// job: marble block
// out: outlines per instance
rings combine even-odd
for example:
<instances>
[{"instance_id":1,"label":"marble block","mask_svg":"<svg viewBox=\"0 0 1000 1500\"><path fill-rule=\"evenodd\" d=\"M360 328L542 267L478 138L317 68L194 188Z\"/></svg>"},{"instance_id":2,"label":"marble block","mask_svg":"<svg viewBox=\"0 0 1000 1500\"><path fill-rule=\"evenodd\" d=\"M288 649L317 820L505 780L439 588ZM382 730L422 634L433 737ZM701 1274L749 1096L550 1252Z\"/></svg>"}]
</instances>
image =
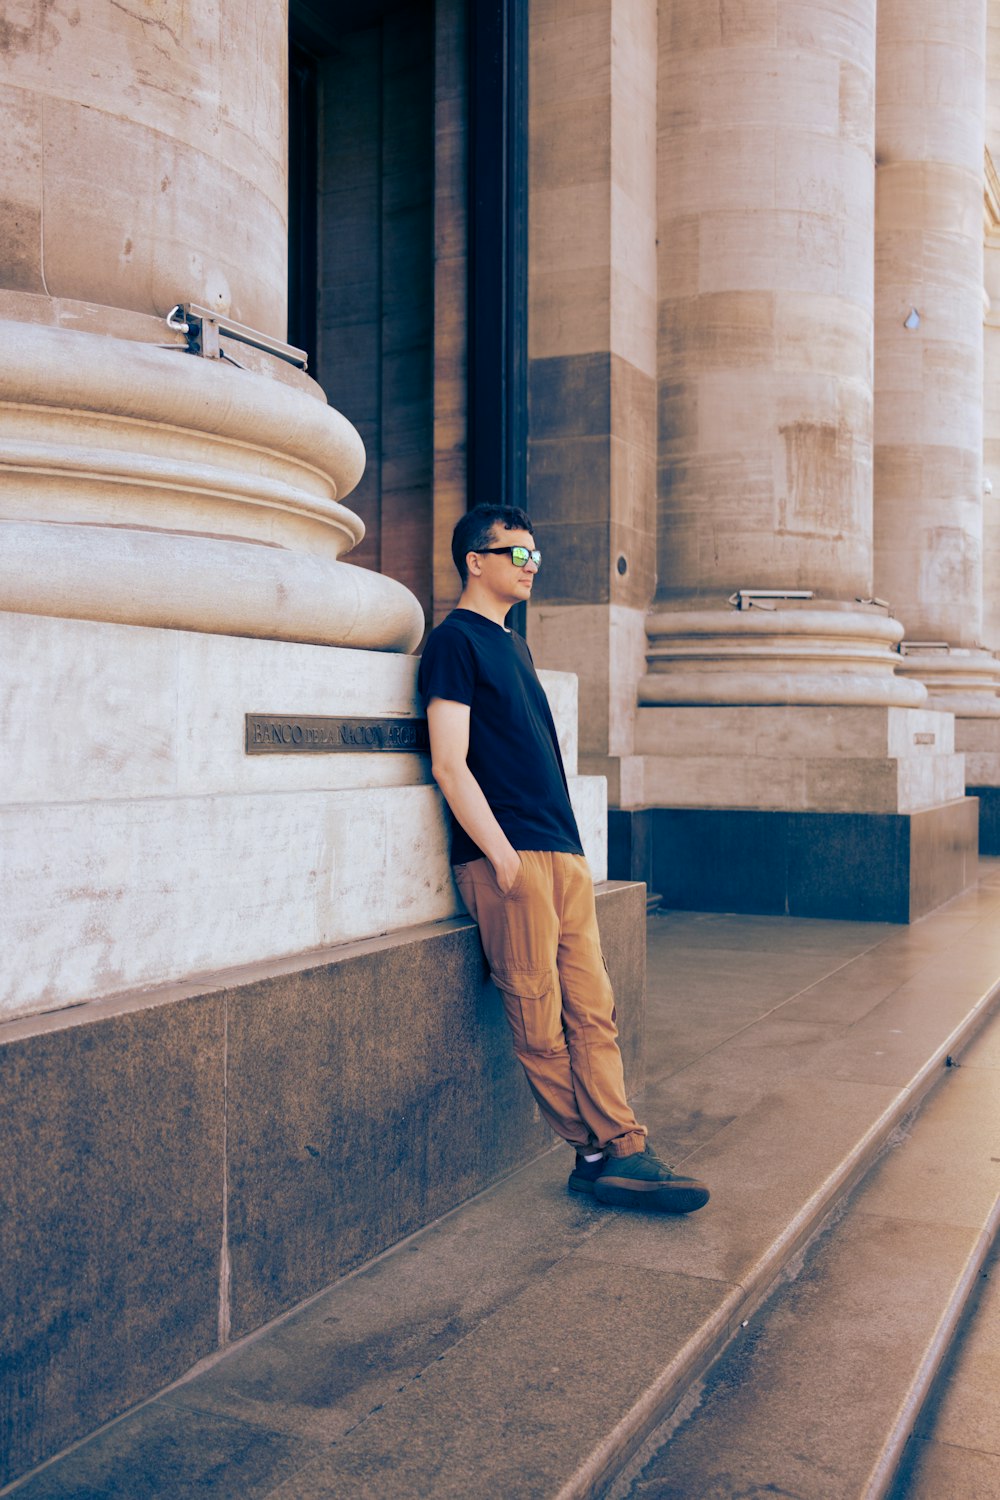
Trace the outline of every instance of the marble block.
<instances>
[{"instance_id":1,"label":"marble block","mask_svg":"<svg viewBox=\"0 0 1000 1500\"><path fill-rule=\"evenodd\" d=\"M1000 787L1000 719L976 718L957 718L955 728L956 748L964 753L966 765L966 784L971 787Z\"/></svg>"},{"instance_id":2,"label":"marble block","mask_svg":"<svg viewBox=\"0 0 1000 1500\"><path fill-rule=\"evenodd\" d=\"M630 767L627 806L646 806L904 814L942 805L964 796L966 779L963 755L955 750L955 718L949 713L898 707L742 706L642 707L637 714L636 752L642 767Z\"/></svg>"},{"instance_id":3,"label":"marble block","mask_svg":"<svg viewBox=\"0 0 1000 1500\"><path fill-rule=\"evenodd\" d=\"M425 753L245 754L244 713L410 716L423 714L415 693L416 659L371 652L18 615L0 615L0 687L7 710L0 720L0 743L9 772L0 809L0 893L5 957L0 1017L23 1015L453 917L463 911L451 878L446 814ZM606 789L602 779L576 776L576 682L569 674L545 673L585 850L597 881L607 876Z\"/></svg>"}]
</instances>

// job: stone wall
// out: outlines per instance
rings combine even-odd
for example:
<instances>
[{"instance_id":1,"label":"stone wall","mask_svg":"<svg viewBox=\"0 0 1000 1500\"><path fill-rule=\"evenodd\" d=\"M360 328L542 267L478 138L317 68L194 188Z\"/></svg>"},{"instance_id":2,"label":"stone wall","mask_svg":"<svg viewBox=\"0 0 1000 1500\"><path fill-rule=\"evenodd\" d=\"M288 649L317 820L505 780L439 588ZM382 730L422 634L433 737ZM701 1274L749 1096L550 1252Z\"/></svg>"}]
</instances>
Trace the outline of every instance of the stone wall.
<instances>
[{"instance_id":1,"label":"stone wall","mask_svg":"<svg viewBox=\"0 0 1000 1500\"><path fill-rule=\"evenodd\" d=\"M420 717L414 657L0 612L5 712L0 728L1 752L9 770L0 799L0 837L6 853L0 887L6 956L0 1017L60 1008L90 999L454 916L462 909L451 879L445 820L426 752L248 755L244 747L244 714ZM566 675L546 673L544 679L559 730L584 844L597 880L606 877L605 788L599 779L576 776L576 685Z\"/></svg>"},{"instance_id":2,"label":"stone wall","mask_svg":"<svg viewBox=\"0 0 1000 1500\"><path fill-rule=\"evenodd\" d=\"M0 1188L0 1257L5 1267L0 1336L5 1355L0 1392L0 1486L183 1374L192 1365L260 1326L549 1147L552 1142L510 1050L509 1032L472 922L460 918L291 960L0 1026L0 1155L6 1164ZM630 1089L640 1088L645 994L645 898L641 884L601 887L597 902L602 941L613 982Z\"/></svg>"}]
</instances>

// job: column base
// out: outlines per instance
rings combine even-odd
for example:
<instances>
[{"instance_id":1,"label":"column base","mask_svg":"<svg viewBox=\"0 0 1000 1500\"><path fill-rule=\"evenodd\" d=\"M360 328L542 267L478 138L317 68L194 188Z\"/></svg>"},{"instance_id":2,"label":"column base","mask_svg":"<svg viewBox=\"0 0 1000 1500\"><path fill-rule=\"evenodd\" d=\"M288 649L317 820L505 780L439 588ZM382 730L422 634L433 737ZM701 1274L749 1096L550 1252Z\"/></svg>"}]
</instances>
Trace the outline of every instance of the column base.
<instances>
[{"instance_id":1,"label":"column base","mask_svg":"<svg viewBox=\"0 0 1000 1500\"><path fill-rule=\"evenodd\" d=\"M614 809L609 812L609 872L613 878L644 879L667 908L905 923L914 921L963 891L975 878L978 853L978 803L976 797L964 797L937 807L906 814L824 813L695 808ZM1000 828L1000 790L996 790L996 817Z\"/></svg>"},{"instance_id":2,"label":"column base","mask_svg":"<svg viewBox=\"0 0 1000 1500\"><path fill-rule=\"evenodd\" d=\"M1000 719L979 717L967 718L956 718L955 733L956 749L963 752L966 766L966 790L968 795L978 798L980 803L980 852L985 855L1000 855Z\"/></svg>"},{"instance_id":3,"label":"column base","mask_svg":"<svg viewBox=\"0 0 1000 1500\"><path fill-rule=\"evenodd\" d=\"M912 813L962 798L966 784L964 760L955 747L955 721L951 714L895 706L743 705L640 707L637 715L634 756L622 783L631 789L631 805L821 812Z\"/></svg>"},{"instance_id":4,"label":"column base","mask_svg":"<svg viewBox=\"0 0 1000 1500\"><path fill-rule=\"evenodd\" d=\"M953 713L964 718L1000 721L1000 664L992 653L985 650L947 646L924 650L904 642L897 671L899 676L924 683L928 693L927 708Z\"/></svg>"},{"instance_id":5,"label":"column base","mask_svg":"<svg viewBox=\"0 0 1000 1500\"><path fill-rule=\"evenodd\" d=\"M1000 855L1000 786L978 786L968 788L969 795L979 801L979 848L981 854L993 856Z\"/></svg>"},{"instance_id":6,"label":"column base","mask_svg":"<svg viewBox=\"0 0 1000 1500\"><path fill-rule=\"evenodd\" d=\"M965 795L965 761L955 749L953 715L893 706L720 705L699 707L639 707L629 784L637 791L631 807L610 815L609 866L616 878L644 879L669 907L909 922L959 893L974 878L977 853L977 803Z\"/></svg>"}]
</instances>

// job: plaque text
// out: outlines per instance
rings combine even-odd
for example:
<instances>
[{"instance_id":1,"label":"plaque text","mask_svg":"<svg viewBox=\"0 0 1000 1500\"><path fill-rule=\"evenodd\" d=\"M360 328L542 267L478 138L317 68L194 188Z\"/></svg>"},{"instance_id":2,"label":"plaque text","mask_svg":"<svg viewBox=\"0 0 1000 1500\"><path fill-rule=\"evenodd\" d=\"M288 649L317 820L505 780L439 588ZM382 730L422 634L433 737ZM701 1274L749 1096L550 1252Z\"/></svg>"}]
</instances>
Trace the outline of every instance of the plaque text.
<instances>
[{"instance_id":1,"label":"plaque text","mask_svg":"<svg viewBox=\"0 0 1000 1500\"><path fill-rule=\"evenodd\" d=\"M248 754L320 753L374 751L399 751L420 752L429 750L427 720L414 718L374 719L247 713L245 717L245 749Z\"/></svg>"}]
</instances>

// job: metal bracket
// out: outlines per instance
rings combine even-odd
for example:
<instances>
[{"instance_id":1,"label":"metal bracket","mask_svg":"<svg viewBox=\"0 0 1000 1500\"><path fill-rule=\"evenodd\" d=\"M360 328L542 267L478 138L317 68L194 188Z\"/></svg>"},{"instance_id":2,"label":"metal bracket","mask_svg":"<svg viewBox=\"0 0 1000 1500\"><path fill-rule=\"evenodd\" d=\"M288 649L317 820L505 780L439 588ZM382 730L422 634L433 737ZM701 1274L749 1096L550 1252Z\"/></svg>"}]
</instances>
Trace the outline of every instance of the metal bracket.
<instances>
[{"instance_id":1,"label":"metal bracket","mask_svg":"<svg viewBox=\"0 0 1000 1500\"><path fill-rule=\"evenodd\" d=\"M855 596L855 602L868 606L874 606L885 610L891 613L891 606L889 602L883 599L874 596L865 598L860 596Z\"/></svg>"},{"instance_id":2,"label":"metal bracket","mask_svg":"<svg viewBox=\"0 0 1000 1500\"><path fill-rule=\"evenodd\" d=\"M788 600L811 600L814 596L813 591L799 591L760 589L740 589L728 598L727 602L738 611L755 607L774 611L777 607L777 603L771 601Z\"/></svg>"},{"instance_id":3,"label":"metal bracket","mask_svg":"<svg viewBox=\"0 0 1000 1500\"><path fill-rule=\"evenodd\" d=\"M187 335L189 352L211 359L229 358L222 344L223 339L249 345L283 360L303 370L307 369L308 359L307 353L225 317L214 311L193 303L179 303L172 308L165 321L170 329Z\"/></svg>"}]
</instances>

